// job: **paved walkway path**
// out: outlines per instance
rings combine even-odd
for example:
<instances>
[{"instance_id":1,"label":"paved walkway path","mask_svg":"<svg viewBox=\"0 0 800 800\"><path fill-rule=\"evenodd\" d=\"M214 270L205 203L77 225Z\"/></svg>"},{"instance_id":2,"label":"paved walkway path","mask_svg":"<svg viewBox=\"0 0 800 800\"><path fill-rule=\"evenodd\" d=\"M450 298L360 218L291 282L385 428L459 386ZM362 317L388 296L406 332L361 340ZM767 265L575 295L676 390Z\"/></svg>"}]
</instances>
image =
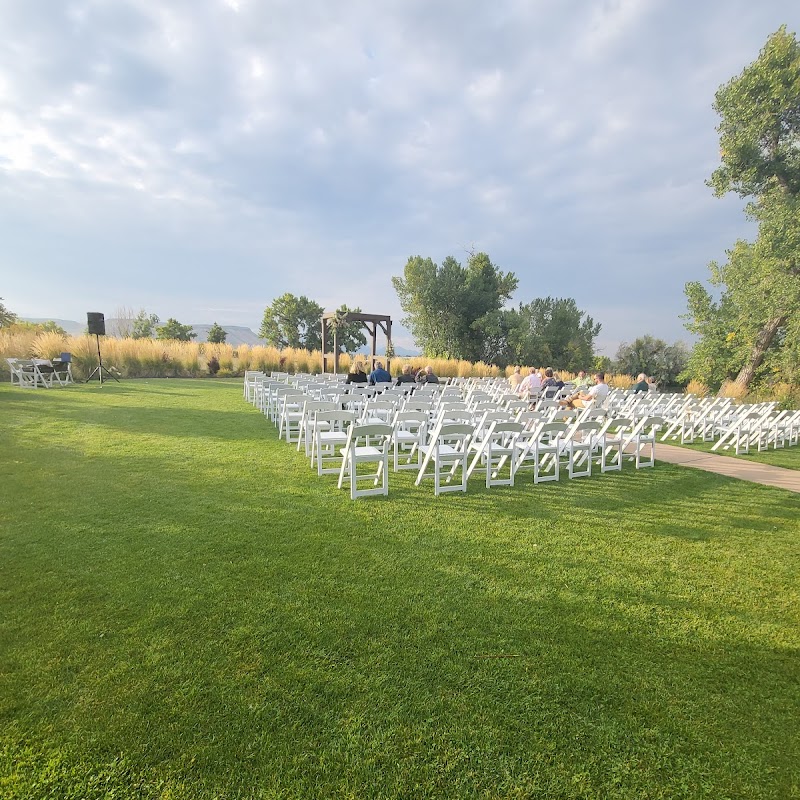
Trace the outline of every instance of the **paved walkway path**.
<instances>
[{"instance_id":1,"label":"paved walkway path","mask_svg":"<svg viewBox=\"0 0 800 800\"><path fill-rule=\"evenodd\" d=\"M765 485L800 493L800 470L793 470L726 456L722 456L661 443L656 444L656 459L666 462L699 469Z\"/></svg>"}]
</instances>

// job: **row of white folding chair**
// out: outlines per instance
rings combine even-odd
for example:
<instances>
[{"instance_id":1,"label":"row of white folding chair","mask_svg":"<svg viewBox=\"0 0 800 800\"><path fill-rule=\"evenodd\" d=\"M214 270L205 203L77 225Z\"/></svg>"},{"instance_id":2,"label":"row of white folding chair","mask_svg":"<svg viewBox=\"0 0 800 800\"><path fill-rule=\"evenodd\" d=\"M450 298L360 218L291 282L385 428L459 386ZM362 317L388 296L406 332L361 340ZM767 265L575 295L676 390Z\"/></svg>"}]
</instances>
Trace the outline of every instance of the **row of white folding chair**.
<instances>
[{"instance_id":1,"label":"row of white folding chair","mask_svg":"<svg viewBox=\"0 0 800 800\"><path fill-rule=\"evenodd\" d=\"M545 422L527 435L521 433L518 445L512 458L512 470L514 477L520 469L533 468L534 483L559 479L561 466L566 465L570 477L591 476L593 461L597 461L603 473L616 470L621 470L626 448L634 448L630 455L637 469L655 466L655 433L664 423L660 418L652 417L635 424L632 419L620 418L610 419L602 425L598 420L587 420L570 426L562 422Z\"/></svg>"},{"instance_id":2,"label":"row of white folding chair","mask_svg":"<svg viewBox=\"0 0 800 800\"><path fill-rule=\"evenodd\" d=\"M312 453L319 475L338 471L326 464L338 462L339 488L348 478L352 497L388 493L388 452L393 446L395 469L419 469L415 485L430 477L434 478L434 492L466 491L468 478L479 467L486 471L486 486L513 485L517 472L527 466L533 466L535 483L559 478L561 464L565 461L570 478L591 475L593 460L598 460L602 472L621 468L625 446L634 443L636 468L655 464L655 432L663 421L654 417L635 426L631 420L609 420L604 426L596 420L578 422L571 428L565 423L542 423L531 433L519 422L494 420L482 440L476 439L475 426L465 422L440 422L427 440L425 436L426 418L422 412L399 412L393 423L358 423L352 412L318 411L315 416L315 443ZM365 463L376 464L375 472L359 473L358 466ZM503 479L500 475L505 463L509 463L509 476ZM649 446L651 455L646 462L642 457L644 449ZM359 489L364 481L371 481L372 489ZM416 429L410 429L401 423L416 422ZM398 464L401 450L406 464ZM418 463L412 463L416 452Z\"/></svg>"},{"instance_id":3,"label":"row of white folding chair","mask_svg":"<svg viewBox=\"0 0 800 800\"><path fill-rule=\"evenodd\" d=\"M406 469L417 469L419 465L419 447L427 442L428 416L421 412L409 412L397 411L389 423L382 422L376 423L359 419L354 412L335 409L315 409L312 423L308 427L306 436L310 438L311 443L310 456L312 465L317 469L318 475L339 471L341 463L337 449L346 445L349 426L360 425L390 424L393 430L392 446L395 471ZM337 467L330 467L331 463L335 463Z\"/></svg>"},{"instance_id":4,"label":"row of white folding chair","mask_svg":"<svg viewBox=\"0 0 800 800\"><path fill-rule=\"evenodd\" d=\"M245 371L243 386L243 395L244 399L253 404L255 399L256 387L258 386L262 379L266 377L265 373L261 371L251 370Z\"/></svg>"}]
</instances>

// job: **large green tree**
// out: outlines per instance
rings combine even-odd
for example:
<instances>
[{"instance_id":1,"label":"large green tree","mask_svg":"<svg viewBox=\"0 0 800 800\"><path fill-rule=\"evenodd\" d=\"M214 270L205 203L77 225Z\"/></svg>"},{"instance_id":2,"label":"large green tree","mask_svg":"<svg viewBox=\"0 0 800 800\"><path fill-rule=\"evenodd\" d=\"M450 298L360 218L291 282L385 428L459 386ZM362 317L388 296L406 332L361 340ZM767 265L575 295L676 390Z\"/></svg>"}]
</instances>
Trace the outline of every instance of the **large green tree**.
<instances>
[{"instance_id":1,"label":"large green tree","mask_svg":"<svg viewBox=\"0 0 800 800\"><path fill-rule=\"evenodd\" d=\"M509 341L516 363L543 366L547 365L572 371L591 368L594 355L594 341L601 329L601 325L578 307L574 298L535 298L529 304L520 304L509 324Z\"/></svg>"},{"instance_id":2,"label":"large green tree","mask_svg":"<svg viewBox=\"0 0 800 800\"><path fill-rule=\"evenodd\" d=\"M169 318L165 324L156 328L156 338L160 340L168 340L189 341L197 336L192 331L192 326L183 324L173 318Z\"/></svg>"},{"instance_id":3,"label":"large green tree","mask_svg":"<svg viewBox=\"0 0 800 800\"><path fill-rule=\"evenodd\" d=\"M769 38L756 61L718 90L714 107L721 117L719 126L721 163L709 180L718 197L730 191L751 199L746 214L758 223L758 236L755 243L737 242L724 265L711 264L711 283L718 294L717 300L698 281L687 284L687 328L699 337L686 373L714 384L731 377L745 389L755 379L778 372L788 379L797 379L796 369L800 340L797 321L800 304L800 45L783 26Z\"/></svg>"},{"instance_id":4,"label":"large green tree","mask_svg":"<svg viewBox=\"0 0 800 800\"><path fill-rule=\"evenodd\" d=\"M658 384L662 386L675 384L687 364L688 350L685 344L679 341L671 345L664 341L649 335L643 335L630 343L624 342L620 344L615 358L614 367L617 372L626 373L634 376L643 373L649 376L654 376Z\"/></svg>"},{"instance_id":5,"label":"large green tree","mask_svg":"<svg viewBox=\"0 0 800 800\"><path fill-rule=\"evenodd\" d=\"M518 281L514 274L501 272L485 253L471 253L465 267L451 256L446 257L440 267L430 259L419 256L410 257L405 266L403 276L391 278L401 305L407 315L403 322L412 333L416 342L427 356L463 359L474 361L485 359L487 355L487 337L497 333L499 313L516 288Z\"/></svg>"},{"instance_id":6,"label":"large green tree","mask_svg":"<svg viewBox=\"0 0 800 800\"><path fill-rule=\"evenodd\" d=\"M265 309L259 335L272 345L279 348L289 347L316 350L321 349L321 318L324 310L320 305L304 296L298 297L286 292Z\"/></svg>"}]
</instances>

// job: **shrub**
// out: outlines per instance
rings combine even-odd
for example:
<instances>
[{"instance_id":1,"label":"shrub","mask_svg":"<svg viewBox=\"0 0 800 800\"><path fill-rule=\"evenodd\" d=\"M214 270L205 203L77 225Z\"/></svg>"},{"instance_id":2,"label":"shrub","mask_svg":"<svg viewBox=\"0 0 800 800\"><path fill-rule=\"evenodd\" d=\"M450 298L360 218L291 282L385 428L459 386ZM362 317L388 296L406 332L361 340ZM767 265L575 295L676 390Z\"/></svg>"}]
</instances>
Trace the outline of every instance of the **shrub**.
<instances>
[{"instance_id":1,"label":"shrub","mask_svg":"<svg viewBox=\"0 0 800 800\"><path fill-rule=\"evenodd\" d=\"M686 393L699 397L707 397L710 391L708 386L700 381L693 379L687 384Z\"/></svg>"},{"instance_id":2,"label":"shrub","mask_svg":"<svg viewBox=\"0 0 800 800\"><path fill-rule=\"evenodd\" d=\"M209 359L207 363L207 367L208 371L212 376L217 374L220 370L220 363L216 356L212 355Z\"/></svg>"}]
</instances>

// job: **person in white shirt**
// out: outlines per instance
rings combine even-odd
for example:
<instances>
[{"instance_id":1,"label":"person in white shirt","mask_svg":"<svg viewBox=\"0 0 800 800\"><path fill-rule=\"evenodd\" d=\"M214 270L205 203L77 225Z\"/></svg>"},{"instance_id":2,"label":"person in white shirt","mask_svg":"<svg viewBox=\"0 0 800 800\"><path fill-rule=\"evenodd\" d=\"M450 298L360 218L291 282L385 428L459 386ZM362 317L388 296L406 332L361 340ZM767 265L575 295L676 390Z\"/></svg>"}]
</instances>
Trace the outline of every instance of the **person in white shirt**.
<instances>
[{"instance_id":1,"label":"person in white shirt","mask_svg":"<svg viewBox=\"0 0 800 800\"><path fill-rule=\"evenodd\" d=\"M608 396L609 388L605 381L605 374L602 372L597 372L594 377L596 384L586 391L582 391L567 398L559 402L560 405L572 408L584 408L591 404L597 407L602 406Z\"/></svg>"},{"instance_id":2,"label":"person in white shirt","mask_svg":"<svg viewBox=\"0 0 800 800\"><path fill-rule=\"evenodd\" d=\"M537 370L531 368L529 373L522 381L516 389L516 393L522 398L527 398L534 392L536 392L541 389L542 383L541 378Z\"/></svg>"}]
</instances>

